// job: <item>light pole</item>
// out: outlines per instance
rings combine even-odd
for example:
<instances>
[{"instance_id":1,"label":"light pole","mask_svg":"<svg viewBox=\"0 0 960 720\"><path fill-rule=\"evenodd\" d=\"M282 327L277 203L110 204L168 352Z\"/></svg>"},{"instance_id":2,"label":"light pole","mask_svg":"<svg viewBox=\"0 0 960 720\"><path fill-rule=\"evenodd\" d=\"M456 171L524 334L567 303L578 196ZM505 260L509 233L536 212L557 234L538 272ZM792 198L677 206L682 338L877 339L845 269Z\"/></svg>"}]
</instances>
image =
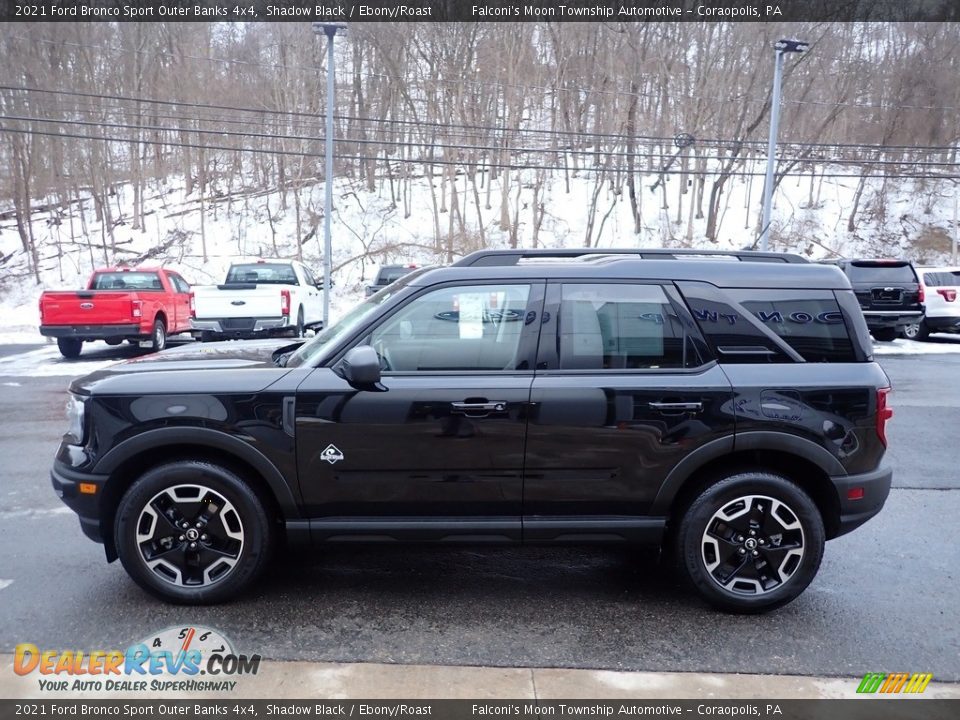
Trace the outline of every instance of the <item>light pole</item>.
<instances>
[{"instance_id":1,"label":"light pole","mask_svg":"<svg viewBox=\"0 0 960 720\"><path fill-rule=\"evenodd\" d=\"M346 30L346 23L313 22L312 27L316 34L325 34L328 39L327 86L325 149L325 189L324 242L323 321L323 329L329 328L329 298L331 286L332 258L331 224L333 192L333 111L335 96L335 77L334 38L338 30Z\"/></svg>"},{"instance_id":2,"label":"light pole","mask_svg":"<svg viewBox=\"0 0 960 720\"><path fill-rule=\"evenodd\" d=\"M760 250L767 251L772 201L776 147L779 121L782 77L785 53L803 53L809 49L809 44L801 41L781 39L774 44L775 54L775 68L770 121L766 175L764 187L761 226Z\"/></svg>"}]
</instances>

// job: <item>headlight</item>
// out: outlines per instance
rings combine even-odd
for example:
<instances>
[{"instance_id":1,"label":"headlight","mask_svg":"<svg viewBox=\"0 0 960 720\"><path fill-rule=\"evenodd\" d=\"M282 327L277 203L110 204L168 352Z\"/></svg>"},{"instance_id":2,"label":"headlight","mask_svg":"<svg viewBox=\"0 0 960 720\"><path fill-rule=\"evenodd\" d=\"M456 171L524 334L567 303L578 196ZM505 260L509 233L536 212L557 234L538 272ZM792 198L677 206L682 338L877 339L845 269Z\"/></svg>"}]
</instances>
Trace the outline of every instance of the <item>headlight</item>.
<instances>
[{"instance_id":1,"label":"headlight","mask_svg":"<svg viewBox=\"0 0 960 720\"><path fill-rule=\"evenodd\" d=\"M66 406L66 412L68 423L68 428L64 438L74 444L81 444L83 440L84 430L85 404L85 399L76 395L70 394Z\"/></svg>"}]
</instances>

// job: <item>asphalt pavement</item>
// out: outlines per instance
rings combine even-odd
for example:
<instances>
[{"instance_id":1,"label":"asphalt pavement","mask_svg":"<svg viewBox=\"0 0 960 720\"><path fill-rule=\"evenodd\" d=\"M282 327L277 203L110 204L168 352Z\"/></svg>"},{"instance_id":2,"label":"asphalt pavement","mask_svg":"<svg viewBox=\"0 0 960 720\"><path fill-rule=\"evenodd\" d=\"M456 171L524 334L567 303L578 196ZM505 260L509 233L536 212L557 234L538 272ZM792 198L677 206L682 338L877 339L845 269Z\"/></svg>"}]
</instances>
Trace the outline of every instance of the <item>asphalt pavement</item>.
<instances>
[{"instance_id":1,"label":"asphalt pavement","mask_svg":"<svg viewBox=\"0 0 960 720\"><path fill-rule=\"evenodd\" d=\"M798 600L779 611L758 617L729 616L710 609L651 562L626 549L568 548L334 547L280 559L254 593L230 604L207 608L167 606L146 595L129 580L118 563L107 565L101 547L83 537L75 517L52 493L47 473L64 426L63 408L69 373L80 374L104 361L141 352L125 346L95 350L80 363L62 363L44 346L0 347L0 651L9 652L22 641L53 649L120 648L168 626L202 625L219 629L242 651L272 659L404 664L780 674L854 677L869 672L932 672L938 681L960 681L960 627L956 621L960 583L958 444L960 421L960 354L883 356L881 362L893 381L895 416L889 428L895 488L883 513L860 529L828 544L820 575ZM24 363L36 363L36 372L26 372Z\"/></svg>"}]
</instances>

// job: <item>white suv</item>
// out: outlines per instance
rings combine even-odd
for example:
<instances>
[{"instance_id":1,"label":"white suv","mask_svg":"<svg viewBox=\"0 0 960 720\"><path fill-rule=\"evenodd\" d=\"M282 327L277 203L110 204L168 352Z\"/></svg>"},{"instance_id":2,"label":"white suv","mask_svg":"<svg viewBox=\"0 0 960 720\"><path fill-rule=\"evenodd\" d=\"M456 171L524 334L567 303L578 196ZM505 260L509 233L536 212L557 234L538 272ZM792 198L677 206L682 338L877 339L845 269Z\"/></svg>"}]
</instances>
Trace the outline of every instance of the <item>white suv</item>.
<instances>
[{"instance_id":1,"label":"white suv","mask_svg":"<svg viewBox=\"0 0 960 720\"><path fill-rule=\"evenodd\" d=\"M917 273L924 291L925 301L925 316L918 322L904 328L904 336L913 340L926 340L931 333L942 332L960 332L960 267L946 267L942 268L926 267L916 267Z\"/></svg>"}]
</instances>

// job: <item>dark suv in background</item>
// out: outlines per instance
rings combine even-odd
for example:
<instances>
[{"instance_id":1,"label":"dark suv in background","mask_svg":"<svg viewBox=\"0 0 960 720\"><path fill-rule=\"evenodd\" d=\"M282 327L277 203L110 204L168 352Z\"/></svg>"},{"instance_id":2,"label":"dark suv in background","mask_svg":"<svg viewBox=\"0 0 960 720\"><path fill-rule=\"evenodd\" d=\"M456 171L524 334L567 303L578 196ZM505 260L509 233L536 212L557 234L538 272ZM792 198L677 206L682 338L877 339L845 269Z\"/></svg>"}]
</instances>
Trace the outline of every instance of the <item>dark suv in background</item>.
<instances>
[{"instance_id":1,"label":"dark suv in background","mask_svg":"<svg viewBox=\"0 0 960 720\"><path fill-rule=\"evenodd\" d=\"M68 406L70 421L51 474L55 490L79 516L82 528L147 591L170 602L209 603L231 599L255 581L277 549L293 543L372 542L500 543L624 543L659 546L707 601L730 611L759 613L795 599L816 576L827 540L849 532L879 512L890 490L891 472L884 464L889 379L871 357L872 344L849 281L837 268L776 254L607 251L482 251L446 268L416 271L369 299L311 340L281 347L274 341L183 347L108 367L73 382Z\"/></svg>"},{"instance_id":2,"label":"dark suv in background","mask_svg":"<svg viewBox=\"0 0 960 720\"><path fill-rule=\"evenodd\" d=\"M892 341L903 333L907 327L919 323L924 313L924 292L915 269L910 261L899 259L845 259L830 262L839 266L848 277L866 320L869 330L876 339L882 341Z\"/></svg>"}]
</instances>

